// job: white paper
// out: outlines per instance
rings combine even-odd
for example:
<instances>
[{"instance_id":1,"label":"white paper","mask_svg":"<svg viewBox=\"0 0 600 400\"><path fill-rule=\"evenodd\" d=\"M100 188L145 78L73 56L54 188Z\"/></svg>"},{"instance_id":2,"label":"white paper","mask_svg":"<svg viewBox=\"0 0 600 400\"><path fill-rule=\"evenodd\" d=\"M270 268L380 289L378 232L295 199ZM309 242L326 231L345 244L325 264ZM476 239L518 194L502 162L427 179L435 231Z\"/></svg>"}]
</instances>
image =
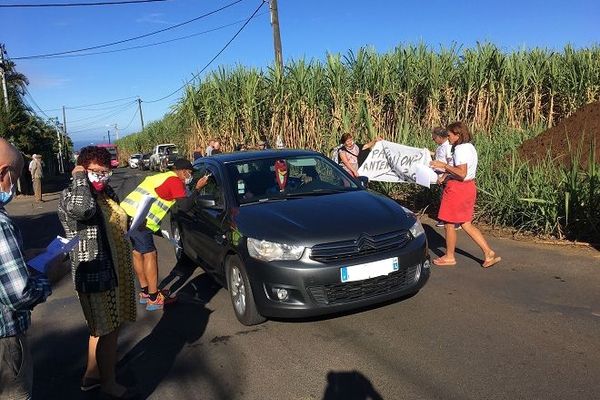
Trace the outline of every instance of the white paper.
<instances>
[{"instance_id":1,"label":"white paper","mask_svg":"<svg viewBox=\"0 0 600 400\"><path fill-rule=\"evenodd\" d=\"M393 182L416 183L417 166L425 166L429 168L431 157L429 150L412 147L386 141L378 141L372 149L367 158L358 170L359 175L368 177L371 181Z\"/></svg>"},{"instance_id":2,"label":"white paper","mask_svg":"<svg viewBox=\"0 0 600 400\"><path fill-rule=\"evenodd\" d=\"M416 183L422 186L429 188L431 184L437 182L437 175L433 169L429 167L421 165L416 165Z\"/></svg>"},{"instance_id":3,"label":"white paper","mask_svg":"<svg viewBox=\"0 0 600 400\"><path fill-rule=\"evenodd\" d=\"M154 199L153 197L147 195L143 195L142 199L138 205L137 210L127 234L129 236L131 232L137 229L144 222L145 222L152 203Z\"/></svg>"},{"instance_id":4,"label":"white paper","mask_svg":"<svg viewBox=\"0 0 600 400\"><path fill-rule=\"evenodd\" d=\"M79 236L75 235L71 240L58 236L47 246L46 251L40 254L27 262L27 264L41 273L45 273L51 262L59 256L69 253L79 242Z\"/></svg>"}]
</instances>

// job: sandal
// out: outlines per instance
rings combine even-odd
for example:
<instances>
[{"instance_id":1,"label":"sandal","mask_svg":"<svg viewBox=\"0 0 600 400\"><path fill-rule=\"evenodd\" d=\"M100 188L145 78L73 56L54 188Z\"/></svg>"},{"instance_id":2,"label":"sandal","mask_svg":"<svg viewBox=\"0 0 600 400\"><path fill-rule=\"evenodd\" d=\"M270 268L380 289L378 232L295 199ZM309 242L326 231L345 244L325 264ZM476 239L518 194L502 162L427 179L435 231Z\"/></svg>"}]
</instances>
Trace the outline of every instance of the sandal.
<instances>
[{"instance_id":1,"label":"sandal","mask_svg":"<svg viewBox=\"0 0 600 400\"><path fill-rule=\"evenodd\" d=\"M449 260L443 257L439 257L439 258L433 260L433 263L438 266L455 266L456 264L456 260Z\"/></svg>"},{"instance_id":2,"label":"sandal","mask_svg":"<svg viewBox=\"0 0 600 400\"><path fill-rule=\"evenodd\" d=\"M483 269L484 268L488 268L491 267L501 261L501 257L496 257L496 255L493 251L491 254L491 257L487 257L482 264Z\"/></svg>"},{"instance_id":3,"label":"sandal","mask_svg":"<svg viewBox=\"0 0 600 400\"><path fill-rule=\"evenodd\" d=\"M83 378L80 387L81 391L86 392L99 388L101 386L100 381L100 379L96 378Z\"/></svg>"}]
</instances>

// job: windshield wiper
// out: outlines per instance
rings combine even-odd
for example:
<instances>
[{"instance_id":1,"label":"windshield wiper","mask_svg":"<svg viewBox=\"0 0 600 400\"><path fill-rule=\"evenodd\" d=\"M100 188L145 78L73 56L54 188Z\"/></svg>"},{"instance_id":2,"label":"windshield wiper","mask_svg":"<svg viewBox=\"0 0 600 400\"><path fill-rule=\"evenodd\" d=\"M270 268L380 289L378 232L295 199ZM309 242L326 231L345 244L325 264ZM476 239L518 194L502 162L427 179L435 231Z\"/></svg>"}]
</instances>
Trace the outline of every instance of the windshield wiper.
<instances>
[{"instance_id":1,"label":"windshield wiper","mask_svg":"<svg viewBox=\"0 0 600 400\"><path fill-rule=\"evenodd\" d=\"M287 194L287 197L294 197L311 196L315 196L332 194L343 193L351 191L351 190L332 189L329 189L325 190L320 190L308 192L296 192Z\"/></svg>"}]
</instances>

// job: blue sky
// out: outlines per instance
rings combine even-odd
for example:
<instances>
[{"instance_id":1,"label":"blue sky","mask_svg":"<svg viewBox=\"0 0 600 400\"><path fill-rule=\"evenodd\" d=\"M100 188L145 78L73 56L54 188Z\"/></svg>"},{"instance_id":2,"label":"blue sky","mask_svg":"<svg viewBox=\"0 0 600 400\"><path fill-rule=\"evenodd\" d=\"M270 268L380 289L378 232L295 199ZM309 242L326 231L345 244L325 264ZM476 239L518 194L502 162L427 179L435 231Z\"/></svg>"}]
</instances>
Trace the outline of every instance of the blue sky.
<instances>
[{"instance_id":1,"label":"blue sky","mask_svg":"<svg viewBox=\"0 0 600 400\"><path fill-rule=\"evenodd\" d=\"M467 1L299 0L279 0L280 23L284 58L323 58L326 52L346 52L369 44L383 53L399 44L424 42L434 47L456 43L470 47L478 41L490 41L506 49L539 46L560 49L567 43L583 48L600 42L600 2L594 0L550 1ZM140 123L134 96L140 96L143 101L157 99L172 92L203 67L241 27L240 23L210 33L157 46L121 52L83 57L16 61L18 69L30 78L29 92L49 117L62 116L61 106L73 107L118 99L126 100L75 109L67 108L67 124L73 141L101 142L109 129L114 137L114 129L107 126L117 124L121 135L140 130ZM128 38L168 27L227 5L235 0L171 0L166 2L104 7L87 7L0 9L1 32L9 57L18 57L76 49ZM273 59L273 44L267 3L257 15L209 69L236 64L263 67L270 65ZM103 50L153 43L193 34L246 19L260 5L260 0L244 0L214 15L170 31ZM143 104L144 122L160 119L180 96L175 95L161 102ZM0 3L42 3L46 0L2 0Z\"/></svg>"}]
</instances>

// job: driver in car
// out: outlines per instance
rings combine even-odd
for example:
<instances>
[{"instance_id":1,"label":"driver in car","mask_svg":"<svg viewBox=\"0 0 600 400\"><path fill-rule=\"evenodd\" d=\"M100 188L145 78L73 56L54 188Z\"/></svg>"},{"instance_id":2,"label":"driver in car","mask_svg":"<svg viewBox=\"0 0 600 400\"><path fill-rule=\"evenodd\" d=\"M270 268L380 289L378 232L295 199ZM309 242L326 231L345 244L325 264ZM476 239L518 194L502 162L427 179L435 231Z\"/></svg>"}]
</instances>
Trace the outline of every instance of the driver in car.
<instances>
[{"instance_id":1,"label":"driver in car","mask_svg":"<svg viewBox=\"0 0 600 400\"><path fill-rule=\"evenodd\" d=\"M280 193L288 191L293 191L301 185L302 181L297 179L289 179L289 173L288 166L286 161L282 159L276 161L274 165L275 179L275 185L267 189L265 193L270 194Z\"/></svg>"}]
</instances>

